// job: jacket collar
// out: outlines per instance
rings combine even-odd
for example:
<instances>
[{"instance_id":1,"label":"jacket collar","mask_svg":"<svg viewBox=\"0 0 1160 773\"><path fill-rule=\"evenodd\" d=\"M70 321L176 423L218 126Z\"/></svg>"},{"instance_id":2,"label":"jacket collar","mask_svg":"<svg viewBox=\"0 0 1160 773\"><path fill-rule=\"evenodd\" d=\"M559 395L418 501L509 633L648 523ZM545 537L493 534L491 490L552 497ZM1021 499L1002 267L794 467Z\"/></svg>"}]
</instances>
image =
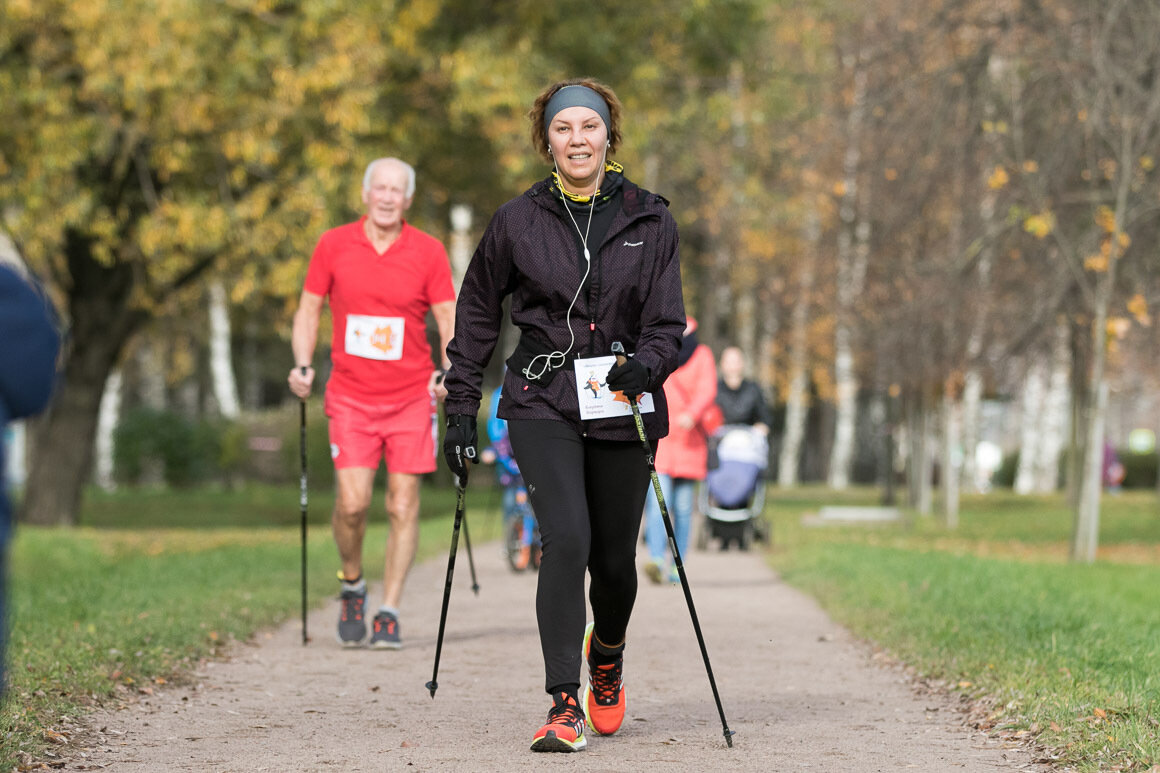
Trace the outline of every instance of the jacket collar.
<instances>
[{"instance_id":1,"label":"jacket collar","mask_svg":"<svg viewBox=\"0 0 1160 773\"><path fill-rule=\"evenodd\" d=\"M623 199L622 210L632 221L639 217L659 216L659 207L668 207L669 201L664 197L641 188L625 177L622 186ZM543 208L558 213L559 200L554 191L554 185L550 177L533 184L523 195Z\"/></svg>"}]
</instances>

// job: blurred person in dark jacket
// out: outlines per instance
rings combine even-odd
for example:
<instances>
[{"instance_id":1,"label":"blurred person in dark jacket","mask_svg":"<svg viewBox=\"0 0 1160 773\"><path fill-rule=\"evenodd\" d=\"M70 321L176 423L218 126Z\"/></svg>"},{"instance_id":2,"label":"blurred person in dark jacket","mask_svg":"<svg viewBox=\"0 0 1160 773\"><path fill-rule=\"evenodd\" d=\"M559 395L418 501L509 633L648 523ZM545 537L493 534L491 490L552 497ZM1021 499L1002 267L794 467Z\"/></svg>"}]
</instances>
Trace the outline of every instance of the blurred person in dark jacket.
<instances>
[{"instance_id":1,"label":"blurred person in dark jacket","mask_svg":"<svg viewBox=\"0 0 1160 773\"><path fill-rule=\"evenodd\" d=\"M9 420L29 417L41 411L47 406L55 380L57 357L60 345L55 315L49 302L38 287L8 266L0 265L0 698L5 688L5 648L7 636L7 552L11 531L11 515L6 486L6 462L3 438Z\"/></svg>"},{"instance_id":2,"label":"blurred person in dark jacket","mask_svg":"<svg viewBox=\"0 0 1160 773\"><path fill-rule=\"evenodd\" d=\"M771 423L771 415L759 385L746 377L746 361L742 350L734 345L723 350L719 360L718 369L720 376L718 384L716 400L722 411L724 424L742 424L752 426L763 434L768 435Z\"/></svg>"},{"instance_id":3,"label":"blurred person in dark jacket","mask_svg":"<svg viewBox=\"0 0 1160 773\"><path fill-rule=\"evenodd\" d=\"M451 471L463 481L474 447L483 373L499 337L504 298L511 296L510 318L522 334L508 365L497 416L508 421L511 442L540 526L543 551L535 607L545 665L545 688L553 699L547 722L534 735L531 750L569 752L586 748L585 723L602 736L617 732L626 706L622 678L625 637L637 590L636 545L650 475L631 413L595 418L582 407L601 395L624 404L647 393L654 409L642 414L652 446L669 431L662 383L675 368L685 322L675 222L664 198L636 186L610 158L621 144L621 104L610 88L589 78L554 83L537 97L530 113L534 148L552 168L550 175L499 208L489 224L467 270L457 305L455 335L448 349L445 455ZM620 365L601 360L619 340L631 355ZM586 626L584 590L587 571L593 622ZM588 677L583 698L579 695L582 658L587 661ZM496 668L511 667L500 653Z\"/></svg>"}]
</instances>

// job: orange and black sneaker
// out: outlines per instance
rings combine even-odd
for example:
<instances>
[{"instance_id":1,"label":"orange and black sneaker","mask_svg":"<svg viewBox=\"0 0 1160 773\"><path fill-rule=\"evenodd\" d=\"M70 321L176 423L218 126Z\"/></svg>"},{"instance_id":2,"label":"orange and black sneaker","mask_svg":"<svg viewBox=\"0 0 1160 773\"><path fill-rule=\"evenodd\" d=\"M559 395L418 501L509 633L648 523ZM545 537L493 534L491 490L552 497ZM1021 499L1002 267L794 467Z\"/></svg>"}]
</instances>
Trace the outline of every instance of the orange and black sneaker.
<instances>
[{"instance_id":1,"label":"orange and black sneaker","mask_svg":"<svg viewBox=\"0 0 1160 773\"><path fill-rule=\"evenodd\" d=\"M583 647L584 658L588 664L589 678L584 694L584 704L588 726L599 735L612 735L622 726L626 709L626 697L623 681L623 656L618 656L613 663L596 665L592 660L590 654L594 623L589 623L586 629Z\"/></svg>"},{"instance_id":2,"label":"orange and black sneaker","mask_svg":"<svg viewBox=\"0 0 1160 773\"><path fill-rule=\"evenodd\" d=\"M364 612L367 593L365 581L360 580L357 585L352 585L344 581L340 596L340 617L337 629L337 638L339 643L346 647L361 647L367 635L367 628L364 616Z\"/></svg>"},{"instance_id":3,"label":"orange and black sneaker","mask_svg":"<svg viewBox=\"0 0 1160 773\"><path fill-rule=\"evenodd\" d=\"M561 692L553 695L554 706L548 711L548 722L535 733L530 749L536 752L579 752L587 746L584 732L585 716L575 698L567 693Z\"/></svg>"}]
</instances>

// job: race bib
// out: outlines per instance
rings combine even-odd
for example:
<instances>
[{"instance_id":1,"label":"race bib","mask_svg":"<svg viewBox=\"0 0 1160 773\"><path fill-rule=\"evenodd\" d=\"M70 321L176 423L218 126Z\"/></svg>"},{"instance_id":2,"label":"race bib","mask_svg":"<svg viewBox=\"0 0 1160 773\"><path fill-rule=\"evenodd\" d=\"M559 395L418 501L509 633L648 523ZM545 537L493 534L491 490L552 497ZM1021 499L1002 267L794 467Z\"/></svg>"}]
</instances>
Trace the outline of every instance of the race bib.
<instances>
[{"instance_id":1,"label":"race bib","mask_svg":"<svg viewBox=\"0 0 1160 773\"><path fill-rule=\"evenodd\" d=\"M575 360L575 372L581 419L585 420L627 416L632 414L630 401L622 392L610 390L604 382L605 375L617 360L614 356L599 357ZM655 411L652 395L646 392L636 399L641 414Z\"/></svg>"},{"instance_id":2,"label":"race bib","mask_svg":"<svg viewBox=\"0 0 1160 773\"><path fill-rule=\"evenodd\" d=\"M404 328L404 319L400 317L386 317L348 314L346 320L345 343L345 352L350 355L375 360L399 360L402 355Z\"/></svg>"}]
</instances>

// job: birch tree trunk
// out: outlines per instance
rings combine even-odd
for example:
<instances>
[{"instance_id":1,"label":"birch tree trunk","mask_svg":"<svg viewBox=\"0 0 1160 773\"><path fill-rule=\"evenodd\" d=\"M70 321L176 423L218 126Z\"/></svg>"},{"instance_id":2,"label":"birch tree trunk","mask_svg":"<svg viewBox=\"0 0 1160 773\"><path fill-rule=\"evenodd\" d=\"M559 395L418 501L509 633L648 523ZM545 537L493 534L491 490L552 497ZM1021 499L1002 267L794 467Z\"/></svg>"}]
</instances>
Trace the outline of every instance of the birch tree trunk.
<instances>
[{"instance_id":1,"label":"birch tree trunk","mask_svg":"<svg viewBox=\"0 0 1160 773\"><path fill-rule=\"evenodd\" d=\"M985 162L981 164L982 196L979 205L979 217L983 237L975 269L975 297L972 306L974 312L966 348L966 366L962 398L963 456L962 480L981 490L980 479L976 465L976 451L978 444L984 382L982 370L982 360L986 333L990 316L989 303L996 237L1002 225L996 215L998 192L988 183L994 162L1003 156L997 133L985 133ZM994 121L997 111L994 95L1006 77L1007 65L1002 56L992 55L987 67L989 81L984 99L983 116L986 121Z\"/></svg>"},{"instance_id":2,"label":"birch tree trunk","mask_svg":"<svg viewBox=\"0 0 1160 773\"><path fill-rule=\"evenodd\" d=\"M909 464L909 491L910 503L921 516L930 516L933 508L932 478L933 472L933 457L931 453L930 430L930 411L925 394L919 391L908 401L907 420L907 432Z\"/></svg>"},{"instance_id":3,"label":"birch tree trunk","mask_svg":"<svg viewBox=\"0 0 1160 773\"><path fill-rule=\"evenodd\" d=\"M834 440L830 457L828 483L831 488L842 490L848 487L854 448L858 385L854 365L853 340L854 302L861 289L869 238L869 223L859 217L859 210L865 205L866 195L859 197L858 182L867 85L867 75L861 50L854 60L852 104L847 119L847 141L843 173L843 192L839 209L840 221L837 262L837 306L835 332L835 388L836 412Z\"/></svg>"},{"instance_id":4,"label":"birch tree trunk","mask_svg":"<svg viewBox=\"0 0 1160 773\"><path fill-rule=\"evenodd\" d=\"M1021 412L1021 437L1019 461L1014 486L1015 493L1023 495L1030 494L1035 490L1036 475L1041 438L1041 413L1045 395L1045 369L1041 358L1035 354L1024 377Z\"/></svg>"},{"instance_id":5,"label":"birch tree trunk","mask_svg":"<svg viewBox=\"0 0 1160 773\"><path fill-rule=\"evenodd\" d=\"M942 404L942 420L943 434L942 462L943 512L944 526L948 529L956 529L959 522L961 470L963 454L961 450L962 430L962 407L957 390L952 380L948 379L945 383Z\"/></svg>"},{"instance_id":6,"label":"birch tree trunk","mask_svg":"<svg viewBox=\"0 0 1160 773\"><path fill-rule=\"evenodd\" d=\"M449 254L452 270L454 287L457 295L470 261L472 253L472 248L470 235L473 219L472 209L469 205L459 204L451 207L450 218L452 229Z\"/></svg>"},{"instance_id":7,"label":"birch tree trunk","mask_svg":"<svg viewBox=\"0 0 1160 773\"><path fill-rule=\"evenodd\" d=\"M209 282L210 368L214 394L221 416L230 420L236 420L240 414L240 404L237 381L232 361L231 344L231 328L226 287L221 279L215 278Z\"/></svg>"},{"instance_id":8,"label":"birch tree trunk","mask_svg":"<svg viewBox=\"0 0 1160 773\"><path fill-rule=\"evenodd\" d=\"M757 377L758 382L769 389L772 395L776 396L774 372L774 349L773 342L778 338L780 321L778 305L772 301L772 291L767 289L759 305L760 329L755 360Z\"/></svg>"},{"instance_id":9,"label":"birch tree trunk","mask_svg":"<svg viewBox=\"0 0 1160 773\"><path fill-rule=\"evenodd\" d=\"M756 296L757 288L755 284L747 284L734 296L733 311L733 326L736 344L744 353L746 362L756 364L758 355L756 328ZM754 374L758 383L765 387L767 380L766 373L759 369L755 369Z\"/></svg>"},{"instance_id":10,"label":"birch tree trunk","mask_svg":"<svg viewBox=\"0 0 1160 773\"><path fill-rule=\"evenodd\" d=\"M123 378L121 368L116 368L108 375L99 408L95 444L94 474L97 485L106 491L113 491L116 487L114 476L114 433L119 422L122 398Z\"/></svg>"},{"instance_id":11,"label":"birch tree trunk","mask_svg":"<svg viewBox=\"0 0 1160 773\"><path fill-rule=\"evenodd\" d=\"M1040 493L1051 493L1058 489L1060 475L1059 467L1063 450L1067 441L1070 422L1070 378L1071 364L1069 340L1069 325L1062 319L1057 323L1046 396L1042 413L1042 436L1037 460L1035 478L1035 490Z\"/></svg>"},{"instance_id":12,"label":"birch tree trunk","mask_svg":"<svg viewBox=\"0 0 1160 773\"><path fill-rule=\"evenodd\" d=\"M1089 405L1084 442L1084 462L1077 507L1071 556L1074 561L1092 563L1096 558L1099 540L1100 500L1102 489L1103 452L1108 391L1106 376L1107 326L1108 312L1115 279L1115 255L1113 255L1106 273L1100 277L1096 290L1093 309L1091 365L1088 383Z\"/></svg>"},{"instance_id":13,"label":"birch tree trunk","mask_svg":"<svg viewBox=\"0 0 1160 773\"><path fill-rule=\"evenodd\" d=\"M784 487L795 486L799 481L799 464L802 441L805 433L808 405L808 337L809 311L816 274L816 264L821 233L819 214L812 208L807 215L805 239L807 253L800 266L798 293L792 314L792 325L788 376L789 390L787 398L785 428L779 459L778 484Z\"/></svg>"}]
</instances>

